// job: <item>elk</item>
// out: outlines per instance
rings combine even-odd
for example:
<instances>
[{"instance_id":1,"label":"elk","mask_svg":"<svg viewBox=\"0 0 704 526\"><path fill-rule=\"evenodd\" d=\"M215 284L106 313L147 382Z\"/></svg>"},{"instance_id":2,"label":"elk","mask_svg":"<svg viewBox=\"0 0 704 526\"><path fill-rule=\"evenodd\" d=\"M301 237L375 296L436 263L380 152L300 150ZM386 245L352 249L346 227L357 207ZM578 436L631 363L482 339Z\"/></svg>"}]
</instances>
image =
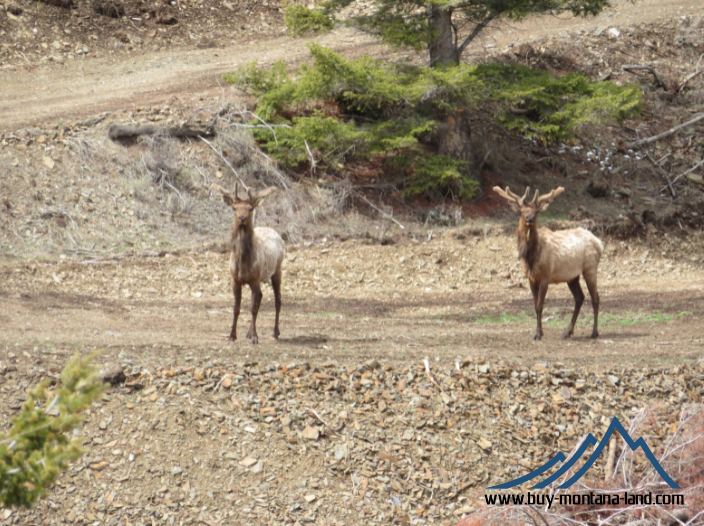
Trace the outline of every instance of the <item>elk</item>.
<instances>
[{"instance_id":1,"label":"elk","mask_svg":"<svg viewBox=\"0 0 704 526\"><path fill-rule=\"evenodd\" d=\"M594 314L594 320L591 338L598 338L599 295L597 289L597 269L603 250L603 243L587 229L579 228L553 232L547 229L537 229L537 215L547 209L553 200L564 191L564 187L558 187L546 195L540 196L537 190L532 201L526 201L531 188L527 188L523 197L516 196L507 186L505 191L498 187L493 187L494 191L509 202L512 209L520 213L519 225L516 233L519 257L524 271L529 281L534 301L537 318L537 328L533 340L540 340L543 335L542 322L542 311L549 284L567 283L575 301L575 306L571 321L563 335L564 340L573 335L575 324L585 297L579 282L580 274L584 276L591 298Z\"/></svg>"},{"instance_id":2,"label":"elk","mask_svg":"<svg viewBox=\"0 0 704 526\"><path fill-rule=\"evenodd\" d=\"M270 228L262 227L253 228L253 212L264 198L274 192L277 188L271 187L261 191L254 196L249 188L244 198L238 197L238 188L236 184L234 194L213 183L212 188L220 192L226 205L234 209L234 219L229 231L229 243L231 251L230 262L230 271L233 279L234 307L233 323L229 339L235 342L237 323L240 311L243 284L248 284L252 294L251 306L252 320L246 338L251 338L253 344L258 344L258 337L256 327L256 319L262 298L261 283L270 280L274 292L275 302L275 320L273 336L277 340L279 336L279 319L281 304L282 265L284 257L284 242L277 232Z\"/></svg>"}]
</instances>

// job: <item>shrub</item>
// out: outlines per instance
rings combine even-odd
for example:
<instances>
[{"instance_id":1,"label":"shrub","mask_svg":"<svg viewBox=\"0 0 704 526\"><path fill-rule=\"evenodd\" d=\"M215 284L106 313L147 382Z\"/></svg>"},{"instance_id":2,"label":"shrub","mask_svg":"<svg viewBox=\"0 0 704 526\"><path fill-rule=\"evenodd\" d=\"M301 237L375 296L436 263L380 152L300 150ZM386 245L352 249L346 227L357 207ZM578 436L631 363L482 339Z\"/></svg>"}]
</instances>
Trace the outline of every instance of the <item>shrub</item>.
<instances>
[{"instance_id":1,"label":"shrub","mask_svg":"<svg viewBox=\"0 0 704 526\"><path fill-rule=\"evenodd\" d=\"M223 77L226 81L238 84L257 98L256 112L260 118L276 126L255 128L255 139L273 156L291 167L303 163L314 153L319 167L337 170L344 161L357 157L380 156L387 165L401 173L401 184L406 195L431 194L471 198L480 186L471 176L469 162L438 154L438 143L442 141L440 123L446 116L467 108L472 108L481 100L495 101L498 108L497 117L510 128L530 138L552 140L569 138L583 122L626 118L640 110L640 91L632 86L621 87L609 82L594 83L578 73L555 79L544 73L521 66L460 66L448 68L415 67L386 64L368 57L348 60L329 49L313 44L310 48L312 63L301 66L294 76L288 75L282 61L267 71L251 64Z\"/></svg>"},{"instance_id":2,"label":"shrub","mask_svg":"<svg viewBox=\"0 0 704 526\"><path fill-rule=\"evenodd\" d=\"M300 36L316 32L326 32L332 30L334 23L333 19L322 9L309 9L303 6L292 4L285 7L284 18L285 25L290 34L294 36Z\"/></svg>"},{"instance_id":3,"label":"shrub","mask_svg":"<svg viewBox=\"0 0 704 526\"><path fill-rule=\"evenodd\" d=\"M76 354L62 372L61 383L55 389L50 402L48 389L52 379L46 379L30 391L20 413L12 419L13 425L0 444L0 502L4 507L18 506L29 507L46 492L47 487L54 483L60 472L84 453L76 441L69 440L68 433L84 420L79 413L103 393L103 386L91 364L94 355L83 358Z\"/></svg>"},{"instance_id":4,"label":"shrub","mask_svg":"<svg viewBox=\"0 0 704 526\"><path fill-rule=\"evenodd\" d=\"M500 120L509 128L527 137L551 141L571 137L580 126L587 122L601 122L614 119L621 120L638 114L641 108L640 89L635 85L619 86L612 82L592 82L583 75L576 73L553 79L548 73L521 66L486 65L477 67L476 74L489 89L488 98L504 103L499 113Z\"/></svg>"}]
</instances>

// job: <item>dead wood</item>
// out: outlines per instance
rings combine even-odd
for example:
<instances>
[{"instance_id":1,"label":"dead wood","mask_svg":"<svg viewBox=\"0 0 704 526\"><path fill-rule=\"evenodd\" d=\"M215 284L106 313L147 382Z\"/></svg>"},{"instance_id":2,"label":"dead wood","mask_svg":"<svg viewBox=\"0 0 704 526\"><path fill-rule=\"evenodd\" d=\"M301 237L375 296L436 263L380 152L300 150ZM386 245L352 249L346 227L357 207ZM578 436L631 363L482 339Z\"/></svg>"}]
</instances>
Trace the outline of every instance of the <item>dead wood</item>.
<instances>
[{"instance_id":1,"label":"dead wood","mask_svg":"<svg viewBox=\"0 0 704 526\"><path fill-rule=\"evenodd\" d=\"M637 71L646 71L652 74L656 80L656 84L666 91L669 91L668 87L654 69L654 68L650 66L638 65L622 65L622 70L633 74Z\"/></svg>"},{"instance_id":2,"label":"dead wood","mask_svg":"<svg viewBox=\"0 0 704 526\"><path fill-rule=\"evenodd\" d=\"M704 119L704 112L693 119L672 128L658 135L648 138L635 141L629 144L627 148L632 148L649 144L657 141L661 139L666 138L672 135L678 131L684 128L692 125Z\"/></svg>"},{"instance_id":3,"label":"dead wood","mask_svg":"<svg viewBox=\"0 0 704 526\"><path fill-rule=\"evenodd\" d=\"M215 131L211 128L195 129L188 127L174 127L168 128L149 125L142 125L138 126L132 125L118 125L110 126L108 133L109 138L113 140L128 139L133 139L142 135L183 138L211 137L215 135Z\"/></svg>"},{"instance_id":4,"label":"dead wood","mask_svg":"<svg viewBox=\"0 0 704 526\"><path fill-rule=\"evenodd\" d=\"M74 0L36 0L42 3L53 6L67 9L71 9L74 5Z\"/></svg>"}]
</instances>

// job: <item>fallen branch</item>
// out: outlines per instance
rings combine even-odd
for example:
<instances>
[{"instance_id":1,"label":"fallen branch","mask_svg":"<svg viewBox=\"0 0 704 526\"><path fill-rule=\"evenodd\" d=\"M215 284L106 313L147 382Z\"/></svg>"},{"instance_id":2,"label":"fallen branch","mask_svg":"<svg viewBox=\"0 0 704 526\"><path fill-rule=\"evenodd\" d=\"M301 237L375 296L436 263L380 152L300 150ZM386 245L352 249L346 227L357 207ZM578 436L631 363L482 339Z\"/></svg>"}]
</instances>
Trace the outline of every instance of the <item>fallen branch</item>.
<instances>
[{"instance_id":1,"label":"fallen branch","mask_svg":"<svg viewBox=\"0 0 704 526\"><path fill-rule=\"evenodd\" d=\"M655 161L647 150L648 149L642 148L646 156L661 173L666 180L668 184L667 185L673 198L675 198L676 194L672 185L669 175L665 170L661 168L659 164ZM661 162L664 158L660 160Z\"/></svg>"},{"instance_id":2,"label":"fallen branch","mask_svg":"<svg viewBox=\"0 0 704 526\"><path fill-rule=\"evenodd\" d=\"M351 193L353 193L364 201L370 206L376 210L385 217L389 219L402 229L405 229L405 227L389 214L381 210L364 196L356 191L352 190Z\"/></svg>"},{"instance_id":3,"label":"fallen branch","mask_svg":"<svg viewBox=\"0 0 704 526\"><path fill-rule=\"evenodd\" d=\"M686 77L680 85L678 90L677 91L681 92L689 81L695 78L699 75L703 73L704 73L704 70L700 70L699 67L702 60L703 57L704 59L704 54L702 54L699 59L696 70L695 72Z\"/></svg>"},{"instance_id":4,"label":"fallen branch","mask_svg":"<svg viewBox=\"0 0 704 526\"><path fill-rule=\"evenodd\" d=\"M704 160L698 163L694 166L685 172L679 175L674 179L670 182L674 183L682 177L686 176L701 166L704 165Z\"/></svg>"},{"instance_id":5,"label":"fallen branch","mask_svg":"<svg viewBox=\"0 0 704 526\"><path fill-rule=\"evenodd\" d=\"M704 119L704 112L693 119L684 123L674 127L658 135L648 138L639 140L629 144L627 148L632 148L649 144L657 141L661 139L666 138L672 135L678 131L684 128L692 125Z\"/></svg>"},{"instance_id":6,"label":"fallen branch","mask_svg":"<svg viewBox=\"0 0 704 526\"><path fill-rule=\"evenodd\" d=\"M654 77L658 86L660 86L664 91L669 91L668 87L661 78L651 66L637 65L622 65L622 70L633 74L637 71L646 71L652 74Z\"/></svg>"},{"instance_id":7,"label":"fallen branch","mask_svg":"<svg viewBox=\"0 0 704 526\"><path fill-rule=\"evenodd\" d=\"M212 128L200 129L193 129L189 127L174 127L168 128L149 125L121 125L117 124L110 127L108 131L108 136L111 140L130 139L143 135L166 137L185 138L212 137L216 134Z\"/></svg>"},{"instance_id":8,"label":"fallen branch","mask_svg":"<svg viewBox=\"0 0 704 526\"><path fill-rule=\"evenodd\" d=\"M216 152L225 163L231 170L234 174L237 179L244 188L245 192L248 191L248 187L240 177L238 173L228 160L224 156L221 151L216 148L208 140L201 136L200 139L208 145L212 150Z\"/></svg>"}]
</instances>

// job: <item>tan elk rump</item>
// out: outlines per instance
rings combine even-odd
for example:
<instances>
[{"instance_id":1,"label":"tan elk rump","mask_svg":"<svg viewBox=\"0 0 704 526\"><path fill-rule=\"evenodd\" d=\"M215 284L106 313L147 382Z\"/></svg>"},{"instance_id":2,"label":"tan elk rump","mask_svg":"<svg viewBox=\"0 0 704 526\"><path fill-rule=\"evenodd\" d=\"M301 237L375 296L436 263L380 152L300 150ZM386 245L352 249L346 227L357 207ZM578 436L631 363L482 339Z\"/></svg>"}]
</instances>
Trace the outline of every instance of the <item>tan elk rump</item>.
<instances>
[{"instance_id":1,"label":"tan elk rump","mask_svg":"<svg viewBox=\"0 0 704 526\"><path fill-rule=\"evenodd\" d=\"M537 319L537 327L534 339L538 340L543 336L542 323L542 313L546 294L549 284L567 283L575 300L575 307L571 321L562 338L567 338L573 335L575 323L585 297L579 282L580 274L583 275L589 291L594 311L594 323L591 338L598 338L599 295L597 289L597 268L603 252L603 243L587 229L579 228L553 232L548 229L537 228L537 215L547 209L552 200L563 192L565 188L559 187L545 196L540 196L537 190L532 201L526 202L530 190L528 187L522 198L511 192L507 186L505 191L498 187L494 187L494 191L509 202L510 206L520 214L519 225L516 233L519 256L523 268L529 281L534 300Z\"/></svg>"}]
</instances>

